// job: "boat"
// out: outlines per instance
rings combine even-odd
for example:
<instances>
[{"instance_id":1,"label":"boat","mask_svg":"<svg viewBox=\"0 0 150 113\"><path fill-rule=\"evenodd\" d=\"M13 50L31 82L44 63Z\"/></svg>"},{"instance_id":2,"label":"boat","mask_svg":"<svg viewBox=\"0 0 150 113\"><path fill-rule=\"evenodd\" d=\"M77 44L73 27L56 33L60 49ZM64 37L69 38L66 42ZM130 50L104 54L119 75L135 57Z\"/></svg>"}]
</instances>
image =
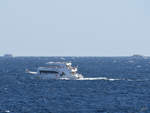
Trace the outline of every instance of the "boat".
<instances>
[{"instance_id":1,"label":"boat","mask_svg":"<svg viewBox=\"0 0 150 113\"><path fill-rule=\"evenodd\" d=\"M4 56L2 57L7 58L13 58L13 55L11 54L4 54Z\"/></svg>"},{"instance_id":2,"label":"boat","mask_svg":"<svg viewBox=\"0 0 150 113\"><path fill-rule=\"evenodd\" d=\"M47 64L49 65L45 67L39 67L37 70L37 72L33 72L28 70L25 71L28 73L34 75L37 77L43 78L54 79L79 79L83 78L83 75L77 73L77 67L72 67L72 63L68 62L48 62Z\"/></svg>"}]
</instances>

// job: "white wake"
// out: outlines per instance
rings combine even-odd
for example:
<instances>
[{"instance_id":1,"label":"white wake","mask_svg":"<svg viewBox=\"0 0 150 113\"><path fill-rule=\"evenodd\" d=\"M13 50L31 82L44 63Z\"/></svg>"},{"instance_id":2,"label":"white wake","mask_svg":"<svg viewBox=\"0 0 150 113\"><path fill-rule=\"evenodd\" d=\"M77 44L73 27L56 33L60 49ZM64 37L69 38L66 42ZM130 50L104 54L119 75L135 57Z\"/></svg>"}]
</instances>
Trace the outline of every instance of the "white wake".
<instances>
[{"instance_id":1,"label":"white wake","mask_svg":"<svg viewBox=\"0 0 150 113\"><path fill-rule=\"evenodd\" d=\"M92 77L88 78L81 78L76 80L108 80L111 81L120 80L122 79L117 79L104 77Z\"/></svg>"},{"instance_id":2,"label":"white wake","mask_svg":"<svg viewBox=\"0 0 150 113\"><path fill-rule=\"evenodd\" d=\"M125 79L117 79L113 78L101 77L83 77L85 78L74 79L64 78L60 78L60 80L105 80L112 81L123 80Z\"/></svg>"}]
</instances>

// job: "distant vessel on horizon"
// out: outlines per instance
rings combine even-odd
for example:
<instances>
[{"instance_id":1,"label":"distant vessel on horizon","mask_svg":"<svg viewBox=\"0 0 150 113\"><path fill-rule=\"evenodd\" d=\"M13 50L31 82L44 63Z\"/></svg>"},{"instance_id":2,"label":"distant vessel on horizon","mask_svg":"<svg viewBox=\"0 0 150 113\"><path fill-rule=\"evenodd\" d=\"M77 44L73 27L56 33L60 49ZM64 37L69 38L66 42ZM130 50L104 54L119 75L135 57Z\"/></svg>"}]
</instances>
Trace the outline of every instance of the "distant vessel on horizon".
<instances>
[{"instance_id":1,"label":"distant vessel on horizon","mask_svg":"<svg viewBox=\"0 0 150 113\"><path fill-rule=\"evenodd\" d=\"M149 57L143 55L137 54L135 54L130 57L137 59L141 59L142 58L143 59L144 57L144 59Z\"/></svg>"},{"instance_id":2,"label":"distant vessel on horizon","mask_svg":"<svg viewBox=\"0 0 150 113\"><path fill-rule=\"evenodd\" d=\"M13 58L13 55L11 54L4 54L4 56L2 57L9 58Z\"/></svg>"}]
</instances>

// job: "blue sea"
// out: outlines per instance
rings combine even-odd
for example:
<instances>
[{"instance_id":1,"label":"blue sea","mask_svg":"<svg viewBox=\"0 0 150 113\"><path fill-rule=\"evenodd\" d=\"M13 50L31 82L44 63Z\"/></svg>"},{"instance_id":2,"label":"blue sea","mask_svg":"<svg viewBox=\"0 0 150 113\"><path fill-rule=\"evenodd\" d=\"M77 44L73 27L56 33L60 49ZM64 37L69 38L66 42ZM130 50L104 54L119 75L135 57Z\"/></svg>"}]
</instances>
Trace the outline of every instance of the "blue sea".
<instances>
[{"instance_id":1,"label":"blue sea","mask_svg":"<svg viewBox=\"0 0 150 113\"><path fill-rule=\"evenodd\" d=\"M150 58L122 57L58 57L21 57L7 58L1 57L0 60L0 113L150 113ZM36 78L32 76L25 73L25 69L29 69L35 72L39 66L45 66L48 61L57 61L65 62L63 61L72 62L72 66L78 66L78 72L82 74L87 78L92 78L89 80L52 80ZM93 78L102 78L100 79L91 79Z\"/></svg>"}]
</instances>

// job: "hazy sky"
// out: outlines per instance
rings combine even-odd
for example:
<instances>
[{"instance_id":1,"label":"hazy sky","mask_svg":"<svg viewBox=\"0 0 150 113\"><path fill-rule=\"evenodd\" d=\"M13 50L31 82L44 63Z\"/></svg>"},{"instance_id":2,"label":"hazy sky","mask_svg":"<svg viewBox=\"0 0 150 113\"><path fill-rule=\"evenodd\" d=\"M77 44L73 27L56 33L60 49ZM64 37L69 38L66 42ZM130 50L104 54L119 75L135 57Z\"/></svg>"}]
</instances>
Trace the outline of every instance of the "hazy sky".
<instances>
[{"instance_id":1,"label":"hazy sky","mask_svg":"<svg viewBox=\"0 0 150 113\"><path fill-rule=\"evenodd\" d=\"M0 0L0 55L7 53L11 53L17 56L120 56L136 54L150 55L150 0Z\"/></svg>"}]
</instances>

